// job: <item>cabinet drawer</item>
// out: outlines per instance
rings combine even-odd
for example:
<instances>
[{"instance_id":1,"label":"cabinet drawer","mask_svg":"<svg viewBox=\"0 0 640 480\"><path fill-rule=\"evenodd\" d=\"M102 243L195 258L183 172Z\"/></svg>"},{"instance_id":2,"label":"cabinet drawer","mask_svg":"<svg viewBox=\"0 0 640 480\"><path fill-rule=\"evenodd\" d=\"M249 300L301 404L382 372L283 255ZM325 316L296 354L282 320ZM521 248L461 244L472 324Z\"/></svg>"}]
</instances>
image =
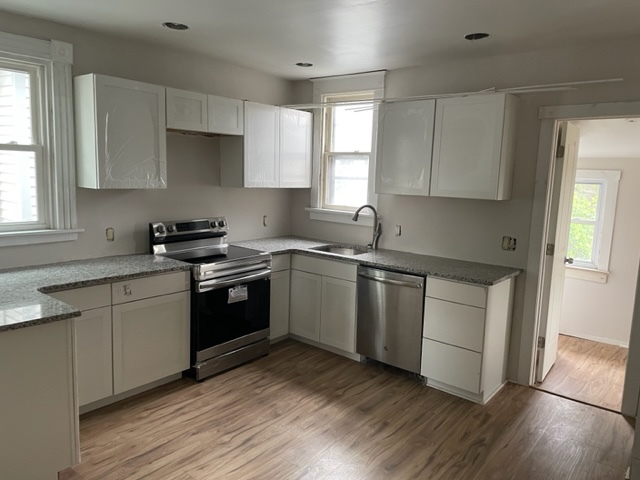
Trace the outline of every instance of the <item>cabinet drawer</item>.
<instances>
[{"instance_id":1,"label":"cabinet drawer","mask_svg":"<svg viewBox=\"0 0 640 480\"><path fill-rule=\"evenodd\" d=\"M291 254L281 254L279 255L272 255L272 271L276 272L277 271L285 270L290 269L291 261Z\"/></svg>"},{"instance_id":2,"label":"cabinet drawer","mask_svg":"<svg viewBox=\"0 0 640 480\"><path fill-rule=\"evenodd\" d=\"M343 262L327 260L305 255L293 255L291 264L293 269L304 271L330 277L339 278L355 282L356 281L357 265Z\"/></svg>"},{"instance_id":3,"label":"cabinet drawer","mask_svg":"<svg viewBox=\"0 0 640 480\"><path fill-rule=\"evenodd\" d=\"M437 279L432 277L428 277L426 287L426 296L482 308L485 308L486 302L487 291L486 287L472 285Z\"/></svg>"},{"instance_id":4,"label":"cabinet drawer","mask_svg":"<svg viewBox=\"0 0 640 480\"><path fill-rule=\"evenodd\" d=\"M483 348L485 313L484 309L427 297L425 303L423 329L423 336L430 339L461 347L481 353Z\"/></svg>"},{"instance_id":5,"label":"cabinet drawer","mask_svg":"<svg viewBox=\"0 0 640 480\"><path fill-rule=\"evenodd\" d=\"M429 379L462 389L476 394L480 393L481 355L475 352L423 338L422 351L421 374Z\"/></svg>"},{"instance_id":6,"label":"cabinet drawer","mask_svg":"<svg viewBox=\"0 0 640 480\"><path fill-rule=\"evenodd\" d=\"M111 305L111 285L106 284L49 293L49 295L82 311L103 307Z\"/></svg>"},{"instance_id":7,"label":"cabinet drawer","mask_svg":"<svg viewBox=\"0 0 640 480\"><path fill-rule=\"evenodd\" d=\"M190 289L190 284L189 271L158 275L117 282L112 284L112 297L114 305L167 294L188 290Z\"/></svg>"}]
</instances>

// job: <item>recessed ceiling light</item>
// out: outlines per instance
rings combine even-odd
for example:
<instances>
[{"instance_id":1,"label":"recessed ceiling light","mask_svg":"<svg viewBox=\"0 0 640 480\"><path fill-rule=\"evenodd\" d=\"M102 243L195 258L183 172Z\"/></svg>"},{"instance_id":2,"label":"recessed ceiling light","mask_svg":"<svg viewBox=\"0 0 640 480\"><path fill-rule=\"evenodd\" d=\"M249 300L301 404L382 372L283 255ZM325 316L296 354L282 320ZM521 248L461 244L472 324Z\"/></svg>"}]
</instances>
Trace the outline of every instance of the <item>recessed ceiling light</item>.
<instances>
[{"instance_id":1,"label":"recessed ceiling light","mask_svg":"<svg viewBox=\"0 0 640 480\"><path fill-rule=\"evenodd\" d=\"M297 65L296 66L302 67L306 68L314 66L313 65L312 63L304 62L299 62L295 64Z\"/></svg>"},{"instance_id":2,"label":"recessed ceiling light","mask_svg":"<svg viewBox=\"0 0 640 480\"><path fill-rule=\"evenodd\" d=\"M475 32L477 33L471 33L464 36L465 39L470 41L479 40L489 37L489 34L487 33Z\"/></svg>"},{"instance_id":3,"label":"recessed ceiling light","mask_svg":"<svg viewBox=\"0 0 640 480\"><path fill-rule=\"evenodd\" d=\"M190 28L188 25L180 23L172 22L165 22L161 24L163 26L170 29L174 30L178 30L182 31L187 30Z\"/></svg>"}]
</instances>

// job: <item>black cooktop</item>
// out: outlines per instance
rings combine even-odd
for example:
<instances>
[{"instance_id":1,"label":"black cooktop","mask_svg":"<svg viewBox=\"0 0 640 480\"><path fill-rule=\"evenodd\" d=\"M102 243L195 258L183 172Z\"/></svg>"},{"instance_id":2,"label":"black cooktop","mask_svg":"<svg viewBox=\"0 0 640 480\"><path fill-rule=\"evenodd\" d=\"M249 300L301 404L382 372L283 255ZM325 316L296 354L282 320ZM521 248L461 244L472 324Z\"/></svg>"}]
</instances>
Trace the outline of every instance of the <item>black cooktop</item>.
<instances>
[{"instance_id":1,"label":"black cooktop","mask_svg":"<svg viewBox=\"0 0 640 480\"><path fill-rule=\"evenodd\" d=\"M211 264L226 262L258 256L268 255L268 253L258 250L231 245L229 244L227 254L216 255L212 256L200 257L182 260L182 261L196 265Z\"/></svg>"}]
</instances>

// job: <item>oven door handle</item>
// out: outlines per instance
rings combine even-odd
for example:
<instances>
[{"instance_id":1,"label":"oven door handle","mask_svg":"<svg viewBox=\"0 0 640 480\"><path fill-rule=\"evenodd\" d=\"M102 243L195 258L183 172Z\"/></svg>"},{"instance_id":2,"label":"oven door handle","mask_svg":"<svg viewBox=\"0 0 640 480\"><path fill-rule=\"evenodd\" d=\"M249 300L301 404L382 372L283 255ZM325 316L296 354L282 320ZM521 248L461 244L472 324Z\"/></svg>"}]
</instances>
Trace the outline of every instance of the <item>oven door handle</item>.
<instances>
[{"instance_id":1,"label":"oven door handle","mask_svg":"<svg viewBox=\"0 0 640 480\"><path fill-rule=\"evenodd\" d=\"M201 293L230 286L234 286L253 281L270 277L271 273L270 269L266 270L262 270L252 275L243 276L227 280L223 279L217 279L206 281L196 283L196 293Z\"/></svg>"}]
</instances>

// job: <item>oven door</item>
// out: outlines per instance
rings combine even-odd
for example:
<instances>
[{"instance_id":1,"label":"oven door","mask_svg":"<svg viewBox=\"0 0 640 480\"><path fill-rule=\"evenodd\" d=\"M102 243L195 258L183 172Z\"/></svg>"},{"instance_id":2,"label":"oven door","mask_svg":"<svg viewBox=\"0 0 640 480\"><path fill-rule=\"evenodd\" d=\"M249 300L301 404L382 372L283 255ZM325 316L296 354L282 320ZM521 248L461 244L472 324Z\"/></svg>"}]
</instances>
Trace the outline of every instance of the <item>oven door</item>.
<instances>
[{"instance_id":1,"label":"oven door","mask_svg":"<svg viewBox=\"0 0 640 480\"><path fill-rule=\"evenodd\" d=\"M270 269L243 275L243 278L223 279L195 283L192 293L192 365L243 347L269 337L270 287Z\"/></svg>"}]
</instances>

